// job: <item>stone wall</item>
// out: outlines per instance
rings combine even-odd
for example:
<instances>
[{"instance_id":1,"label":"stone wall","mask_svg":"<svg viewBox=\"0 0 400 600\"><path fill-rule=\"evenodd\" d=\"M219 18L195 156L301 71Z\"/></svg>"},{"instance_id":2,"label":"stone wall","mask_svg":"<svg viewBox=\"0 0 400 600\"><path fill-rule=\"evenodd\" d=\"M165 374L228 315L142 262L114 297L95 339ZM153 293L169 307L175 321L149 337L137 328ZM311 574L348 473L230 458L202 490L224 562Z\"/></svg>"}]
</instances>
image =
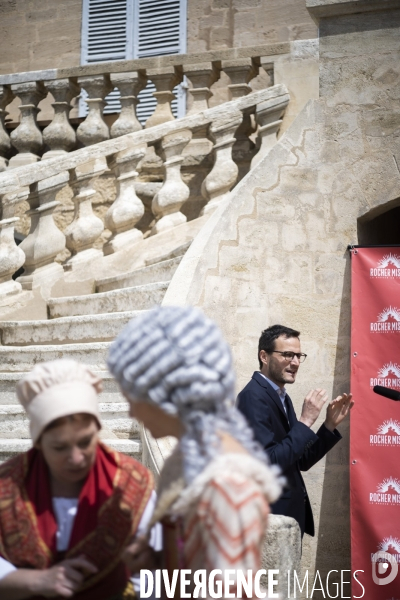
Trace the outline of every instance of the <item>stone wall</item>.
<instances>
[{"instance_id":1,"label":"stone wall","mask_svg":"<svg viewBox=\"0 0 400 600\"><path fill-rule=\"evenodd\" d=\"M370 1L345 2L345 9L359 14L338 14L320 21L320 57L321 99L310 101L269 154L241 182L227 201L212 216L185 256L164 299L165 304L193 304L201 307L220 324L233 350L239 390L246 384L257 365L257 340L262 329L276 322L301 330L302 349L309 356L300 369L297 383L289 390L298 415L305 395L311 387L325 387L331 397L350 388L350 259L347 246L358 242L358 224L400 205L399 85L400 79L400 10L379 10L383 5ZM304 537L302 565L304 569L319 570L324 579L329 570L350 569L349 500L349 424L347 420L340 428L343 439L320 463L305 474L316 522L316 538ZM357 398L352 418L362 418L362 399ZM311 0L314 5L341 5L331 0ZM394 243L381 232L380 243ZM344 595L350 597L349 587L344 587ZM363 13L364 6L375 11ZM322 414L314 429L324 420Z\"/></svg>"},{"instance_id":2,"label":"stone wall","mask_svg":"<svg viewBox=\"0 0 400 600\"><path fill-rule=\"evenodd\" d=\"M305 0L188 0L188 52L195 52L222 48L239 47L257 44L272 43L302 39L309 39L317 37L317 28L306 9Z\"/></svg>"},{"instance_id":3,"label":"stone wall","mask_svg":"<svg viewBox=\"0 0 400 600\"><path fill-rule=\"evenodd\" d=\"M82 0L0 0L0 74L65 67L80 66L82 5ZM187 51L191 53L222 48L239 47L317 37L317 29L305 7L305 0L187 0Z\"/></svg>"},{"instance_id":4,"label":"stone wall","mask_svg":"<svg viewBox=\"0 0 400 600\"><path fill-rule=\"evenodd\" d=\"M4 74L52 68L79 66L80 60L82 5L82 0L0 0L0 74Z\"/></svg>"}]
</instances>

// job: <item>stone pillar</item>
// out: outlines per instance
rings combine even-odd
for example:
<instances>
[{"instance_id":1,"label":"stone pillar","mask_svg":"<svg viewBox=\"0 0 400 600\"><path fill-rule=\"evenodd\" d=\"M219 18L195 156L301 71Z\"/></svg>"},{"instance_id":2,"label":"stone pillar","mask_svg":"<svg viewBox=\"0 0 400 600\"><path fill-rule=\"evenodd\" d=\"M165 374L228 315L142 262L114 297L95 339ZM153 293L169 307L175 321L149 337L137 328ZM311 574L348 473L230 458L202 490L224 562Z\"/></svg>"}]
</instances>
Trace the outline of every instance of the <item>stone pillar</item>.
<instances>
[{"instance_id":1,"label":"stone pillar","mask_svg":"<svg viewBox=\"0 0 400 600\"><path fill-rule=\"evenodd\" d=\"M69 123L69 112L71 108L70 101L79 94L79 88L73 81L66 79L60 79L46 83L47 90L51 93L54 98L52 105L54 109L54 116L53 120L43 131L43 142L51 149L44 153L43 158L52 158L63 155L73 150L76 144L76 136L75 131Z\"/></svg>"},{"instance_id":2,"label":"stone pillar","mask_svg":"<svg viewBox=\"0 0 400 600\"><path fill-rule=\"evenodd\" d=\"M183 65L183 73L192 85L188 88L188 92L192 99L191 106L187 112L187 116L198 113L208 108L208 100L213 95L210 89L211 85L219 79L220 75L220 70L215 63L208 62L204 63Z\"/></svg>"},{"instance_id":3,"label":"stone pillar","mask_svg":"<svg viewBox=\"0 0 400 600\"><path fill-rule=\"evenodd\" d=\"M144 158L146 151L146 146L134 147L118 153L107 158L108 165L116 177L117 196L113 204L106 213L105 222L107 228L112 231L112 236L104 246L104 254L107 255L115 252L124 246L135 242L141 240L143 236L142 232L134 228L135 224L140 220L145 211L143 203L138 197L135 192L135 186L134 182L138 175L136 170L138 163Z\"/></svg>"},{"instance_id":4,"label":"stone pillar","mask_svg":"<svg viewBox=\"0 0 400 600\"><path fill-rule=\"evenodd\" d=\"M12 279L13 274L22 266L25 260L25 256L20 247L16 245L14 237L14 228L19 219L11 216L7 217L7 213L11 214L9 198L9 194L0 194L1 213L0 228L0 298L4 296L15 294L20 292L22 288L20 284Z\"/></svg>"},{"instance_id":5,"label":"stone pillar","mask_svg":"<svg viewBox=\"0 0 400 600\"><path fill-rule=\"evenodd\" d=\"M171 106L171 102L175 97L172 91L175 86L182 81L182 74L171 66L158 69L147 69L147 78L152 81L156 88L156 90L153 94L157 100L157 106L152 116L147 121L144 128L147 128L167 122L175 119L172 113Z\"/></svg>"},{"instance_id":6,"label":"stone pillar","mask_svg":"<svg viewBox=\"0 0 400 600\"><path fill-rule=\"evenodd\" d=\"M8 104L10 104L14 96L9 86L0 85L0 172L4 171L8 165L8 158L11 148L11 143L10 138L5 126L5 119L8 113L5 109Z\"/></svg>"},{"instance_id":7,"label":"stone pillar","mask_svg":"<svg viewBox=\"0 0 400 600\"><path fill-rule=\"evenodd\" d=\"M202 211L202 214L209 212L215 208L226 196L237 180L238 174L238 167L232 157L232 147L236 140L234 136L235 132L242 122L242 112L232 112L231 114L217 120L212 123L209 129L210 135L214 142L214 164L212 169L203 182L201 190L203 196L208 202Z\"/></svg>"},{"instance_id":8,"label":"stone pillar","mask_svg":"<svg viewBox=\"0 0 400 600\"><path fill-rule=\"evenodd\" d=\"M110 138L109 129L103 118L103 110L105 105L104 98L112 91L113 87L110 80L109 75L98 75L100 76L82 77L78 77L78 83L88 94L86 101L89 107L89 112L87 117L79 126L77 130L77 139L85 146L89 146L106 140Z\"/></svg>"},{"instance_id":9,"label":"stone pillar","mask_svg":"<svg viewBox=\"0 0 400 600\"><path fill-rule=\"evenodd\" d=\"M55 281L63 275L63 267L54 261L57 255L65 249L65 236L56 225L53 218L53 213L59 202L55 200L57 193L68 184L68 173L65 171L36 183L30 185L29 201L30 209L27 214L31 217L31 227L28 235L19 246L25 254L24 274L17 279L24 289L32 289L40 285Z\"/></svg>"},{"instance_id":10,"label":"stone pillar","mask_svg":"<svg viewBox=\"0 0 400 600\"><path fill-rule=\"evenodd\" d=\"M257 75L259 69L252 58L241 58L243 59L228 60L222 61L222 69L230 78L231 82L228 86L232 99L240 98L246 95L251 91L251 87L248 85L249 81Z\"/></svg>"},{"instance_id":11,"label":"stone pillar","mask_svg":"<svg viewBox=\"0 0 400 600\"><path fill-rule=\"evenodd\" d=\"M190 130L183 130L178 132L169 134L163 137L161 141L160 148L161 154L164 160L164 170L165 174L163 186L155 196L152 203L152 209L157 221L150 233L155 234L178 225L186 221L186 216L181 213L180 209L183 204L189 197L190 191L187 185L182 181L180 171L183 160L182 152L190 140L192 135Z\"/></svg>"},{"instance_id":12,"label":"stone pillar","mask_svg":"<svg viewBox=\"0 0 400 600\"><path fill-rule=\"evenodd\" d=\"M277 140L277 134L282 122L282 116L289 101L284 102L277 106L274 101L268 100L257 105L256 110L256 119L259 126L257 144L259 149L257 153L253 158L251 162L251 168L254 168L257 163L264 157L275 144Z\"/></svg>"},{"instance_id":13,"label":"stone pillar","mask_svg":"<svg viewBox=\"0 0 400 600\"><path fill-rule=\"evenodd\" d=\"M69 183L73 190L75 207L74 218L71 224L65 230L67 248L70 250L72 255L64 265L65 270L72 270L93 259L103 256L103 251L93 248L93 244L104 230L104 225L101 219L95 216L92 209L92 198L96 193L91 184L93 178L102 174L105 170L105 163L101 161L92 160L71 170Z\"/></svg>"},{"instance_id":14,"label":"stone pillar","mask_svg":"<svg viewBox=\"0 0 400 600\"><path fill-rule=\"evenodd\" d=\"M21 104L19 108L21 115L20 125L11 133L10 138L13 146L18 150L19 154L11 158L9 165L12 169L27 164L35 163L40 160L40 154L43 145L42 134L37 126L36 119L39 110L37 107L40 101L46 97L47 93L42 83L38 82L31 82L27 83L15 84L11 86L13 93L21 99Z\"/></svg>"},{"instance_id":15,"label":"stone pillar","mask_svg":"<svg viewBox=\"0 0 400 600\"><path fill-rule=\"evenodd\" d=\"M113 124L110 131L112 139L125 134L141 130L142 126L138 120L136 114L136 106L138 103L137 96L142 89L146 86L147 78L142 72L136 71L134 72L111 74L111 84L119 89L121 96L121 111L119 117Z\"/></svg>"}]
</instances>

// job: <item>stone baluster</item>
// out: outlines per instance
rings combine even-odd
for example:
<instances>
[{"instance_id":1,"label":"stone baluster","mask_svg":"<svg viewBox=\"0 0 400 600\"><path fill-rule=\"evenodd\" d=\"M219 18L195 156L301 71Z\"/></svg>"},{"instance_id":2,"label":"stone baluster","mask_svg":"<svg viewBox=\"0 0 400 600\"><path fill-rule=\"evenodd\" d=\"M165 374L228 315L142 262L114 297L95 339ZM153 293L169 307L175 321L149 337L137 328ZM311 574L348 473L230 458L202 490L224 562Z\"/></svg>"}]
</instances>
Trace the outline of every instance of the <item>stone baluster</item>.
<instances>
[{"instance_id":1,"label":"stone baluster","mask_svg":"<svg viewBox=\"0 0 400 600\"><path fill-rule=\"evenodd\" d=\"M63 155L73 150L76 144L76 134L69 121L69 113L71 109L70 101L79 94L79 88L73 80L63 79L47 82L46 87L55 99L52 105L54 109L54 117L52 121L43 131L43 140L50 150L44 153L42 158L52 158Z\"/></svg>"},{"instance_id":2,"label":"stone baluster","mask_svg":"<svg viewBox=\"0 0 400 600\"><path fill-rule=\"evenodd\" d=\"M243 59L227 60L222 61L222 69L229 77L231 82L228 86L232 99L240 98L246 95L251 91L251 87L248 85L249 81L257 75L259 70L258 66L252 58L241 58Z\"/></svg>"},{"instance_id":3,"label":"stone baluster","mask_svg":"<svg viewBox=\"0 0 400 600\"><path fill-rule=\"evenodd\" d=\"M202 210L202 214L209 212L215 208L227 195L237 180L238 174L238 167L232 157L232 147L236 140L234 136L237 129L242 122L242 112L236 111L213 122L210 126L209 131L210 135L214 142L214 164L212 169L203 182L201 190L203 196L208 202Z\"/></svg>"},{"instance_id":4,"label":"stone baluster","mask_svg":"<svg viewBox=\"0 0 400 600\"><path fill-rule=\"evenodd\" d=\"M104 256L102 250L93 248L94 243L104 230L104 225L102 220L94 215L92 207L92 199L96 192L92 185L93 178L102 174L106 169L106 164L104 160L92 160L75 168L70 170L70 184L74 193L74 199L75 208L73 221L65 230L67 248L71 251L71 256L64 265L64 270L73 270L88 261Z\"/></svg>"},{"instance_id":5,"label":"stone baluster","mask_svg":"<svg viewBox=\"0 0 400 600\"><path fill-rule=\"evenodd\" d=\"M213 95L210 89L211 85L219 79L220 75L220 63L205 63L182 65L183 72L189 81L191 85L188 89L189 98L187 116L201 112L208 108L208 100ZM199 156L207 157L210 153L213 145L207 136L208 125L199 129L194 132L191 140L185 150L184 155Z\"/></svg>"},{"instance_id":6,"label":"stone baluster","mask_svg":"<svg viewBox=\"0 0 400 600\"><path fill-rule=\"evenodd\" d=\"M142 89L146 86L147 78L142 72L136 71L137 72L120 73L111 75L111 84L119 89L121 96L121 111L119 117L113 124L110 131L112 139L130 133L141 130L142 126L138 120L136 114L136 106L138 102L137 96Z\"/></svg>"},{"instance_id":7,"label":"stone baluster","mask_svg":"<svg viewBox=\"0 0 400 600\"><path fill-rule=\"evenodd\" d=\"M98 75L100 76L82 77L78 77L78 84L87 92L88 96L85 100L88 104L89 110L87 117L79 126L77 130L77 139L85 146L89 146L106 140L110 138L109 128L103 117L103 109L106 104L104 98L112 91L113 87L110 80L109 75Z\"/></svg>"},{"instance_id":8,"label":"stone baluster","mask_svg":"<svg viewBox=\"0 0 400 600\"><path fill-rule=\"evenodd\" d=\"M65 236L56 225L53 218L53 212L60 202L55 199L58 192L68 184L68 172L64 171L56 175L30 185L30 191L28 199L30 209L26 214L31 217L31 227L28 235L19 246L25 254L24 274L17 279L24 289L31 289L43 285L48 286L64 275L62 266L54 261L57 255L65 249Z\"/></svg>"},{"instance_id":9,"label":"stone baluster","mask_svg":"<svg viewBox=\"0 0 400 600\"><path fill-rule=\"evenodd\" d=\"M14 228L19 219L13 216L15 214L13 209L15 205L14 201L18 194L0 194L1 215L0 226L0 297L19 293L22 289L21 284L12 279L13 274L22 266L25 260L25 256L20 247L16 245L14 235Z\"/></svg>"},{"instance_id":10,"label":"stone baluster","mask_svg":"<svg viewBox=\"0 0 400 600\"><path fill-rule=\"evenodd\" d=\"M40 154L43 145L42 134L37 125L36 118L39 111L37 107L40 101L46 97L47 93L41 82L29 82L27 83L15 84L11 85L13 93L21 99L21 104L19 108L21 115L20 123L16 129L11 133L10 138L13 146L18 150L19 154L11 158L9 164L10 168L18 167L24 165L34 163L40 160Z\"/></svg>"},{"instance_id":11,"label":"stone baluster","mask_svg":"<svg viewBox=\"0 0 400 600\"><path fill-rule=\"evenodd\" d=\"M4 171L8 165L8 161L7 159L11 150L11 143L10 138L5 126L5 119L8 113L5 109L8 104L10 104L14 96L9 86L0 85L0 172Z\"/></svg>"},{"instance_id":12,"label":"stone baluster","mask_svg":"<svg viewBox=\"0 0 400 600\"><path fill-rule=\"evenodd\" d=\"M256 110L256 119L259 126L257 145L259 149L257 153L253 158L251 162L251 168L254 168L257 163L265 156L276 142L279 129L282 122L282 116L288 103L287 101L277 106L274 101L268 100L257 105Z\"/></svg>"},{"instance_id":13,"label":"stone baluster","mask_svg":"<svg viewBox=\"0 0 400 600\"><path fill-rule=\"evenodd\" d=\"M110 156L107 159L108 166L114 174L116 178L117 195L115 200L107 212L105 218L106 227L112 232L112 236L104 246L104 254L107 255L115 252L126 245L131 244L144 238L142 232L134 227L144 214L145 210L143 202L136 196L134 182L138 175L137 168L138 163L144 158L146 151L146 146L134 147Z\"/></svg>"},{"instance_id":14,"label":"stone baluster","mask_svg":"<svg viewBox=\"0 0 400 600\"><path fill-rule=\"evenodd\" d=\"M206 63L183 65L182 69L184 74L187 78L192 86L188 88L188 92L191 102L189 98L189 109L186 116L196 114L208 108L208 100L213 95L210 89L211 85L219 79L220 75L220 66L216 63L207 62Z\"/></svg>"},{"instance_id":15,"label":"stone baluster","mask_svg":"<svg viewBox=\"0 0 400 600\"><path fill-rule=\"evenodd\" d=\"M156 89L156 90L153 94L157 100L156 108L154 112L146 122L145 128L147 128L158 125L162 123L174 120L175 118L172 113L171 106L171 102L175 97L172 91L175 86L182 81L182 72L172 67L165 67L167 68L151 69L147 69L147 78L152 81Z\"/></svg>"},{"instance_id":16,"label":"stone baluster","mask_svg":"<svg viewBox=\"0 0 400 600\"><path fill-rule=\"evenodd\" d=\"M163 184L161 188L153 198L152 207L152 211L157 220L151 232L152 235L186 222L187 218L180 212L180 208L189 197L190 193L189 187L182 181L181 174L181 165L184 159L182 152L190 140L192 135L190 130L183 130L178 132L169 134L163 137L159 146L159 149L164 161L163 167L165 175Z\"/></svg>"}]
</instances>

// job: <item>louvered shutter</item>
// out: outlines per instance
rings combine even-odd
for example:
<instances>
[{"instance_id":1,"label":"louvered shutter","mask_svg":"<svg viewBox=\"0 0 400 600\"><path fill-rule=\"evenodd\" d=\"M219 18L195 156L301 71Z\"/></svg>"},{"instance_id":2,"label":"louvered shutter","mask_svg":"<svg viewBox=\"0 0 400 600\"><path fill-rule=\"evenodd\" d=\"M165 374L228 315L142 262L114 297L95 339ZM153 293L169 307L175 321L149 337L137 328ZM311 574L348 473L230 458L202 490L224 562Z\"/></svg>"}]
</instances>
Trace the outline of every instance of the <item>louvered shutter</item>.
<instances>
[{"instance_id":1,"label":"louvered shutter","mask_svg":"<svg viewBox=\"0 0 400 600\"><path fill-rule=\"evenodd\" d=\"M82 49L82 64L98 62L186 52L186 0L83 0ZM140 103L137 108L138 119L144 124L153 111L157 102L152 94L154 86L151 81L139 95ZM177 98L172 104L173 113L177 117L185 116L186 100L185 86L177 86L174 91ZM119 92L116 88L106 99L107 105L104 114L120 112ZM80 116L87 115L87 105L84 101L84 90L80 102Z\"/></svg>"}]
</instances>

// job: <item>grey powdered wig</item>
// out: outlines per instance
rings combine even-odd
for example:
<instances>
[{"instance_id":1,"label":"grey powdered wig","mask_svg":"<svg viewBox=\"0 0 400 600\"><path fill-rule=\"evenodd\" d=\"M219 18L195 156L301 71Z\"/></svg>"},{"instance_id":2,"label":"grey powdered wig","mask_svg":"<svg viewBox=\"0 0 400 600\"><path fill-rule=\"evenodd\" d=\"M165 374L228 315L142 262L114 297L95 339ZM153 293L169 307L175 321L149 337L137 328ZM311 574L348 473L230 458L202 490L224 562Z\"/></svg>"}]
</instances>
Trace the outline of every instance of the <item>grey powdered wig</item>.
<instances>
[{"instance_id":1,"label":"grey powdered wig","mask_svg":"<svg viewBox=\"0 0 400 600\"><path fill-rule=\"evenodd\" d=\"M235 380L230 350L216 324L197 309L189 307L158 307L132 320L122 331L111 347L108 362L109 369L129 398L150 402L158 406L167 413L179 416L187 429L180 441L184 461L185 479L189 484L220 451L220 439L216 431L222 430L231 434L254 456L266 463L267 459L261 447L254 441L252 432L241 413L234 406L234 386Z\"/></svg>"}]
</instances>

